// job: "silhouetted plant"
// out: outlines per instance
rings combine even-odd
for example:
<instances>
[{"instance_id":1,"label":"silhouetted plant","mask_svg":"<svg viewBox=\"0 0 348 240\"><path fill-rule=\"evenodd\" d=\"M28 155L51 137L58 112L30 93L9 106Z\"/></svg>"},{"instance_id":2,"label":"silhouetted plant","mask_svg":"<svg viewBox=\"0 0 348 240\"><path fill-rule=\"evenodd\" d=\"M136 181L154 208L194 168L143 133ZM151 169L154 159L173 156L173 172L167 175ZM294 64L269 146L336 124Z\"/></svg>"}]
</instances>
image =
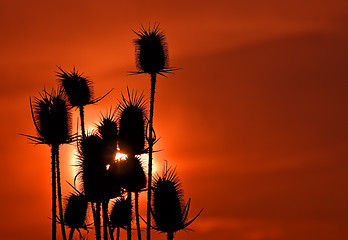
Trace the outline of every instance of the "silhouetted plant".
<instances>
[{"instance_id":1,"label":"silhouetted plant","mask_svg":"<svg viewBox=\"0 0 348 240\"><path fill-rule=\"evenodd\" d=\"M183 193L179 179L176 174L174 169L169 168L164 170L164 172L162 176L157 175L154 180L153 199L153 208L152 213L155 223L155 229L161 232L167 233L168 240L173 240L175 232L182 230L188 227L200 214L202 210L190 221L187 220L190 206L190 199L185 205L183 198Z\"/></svg>"},{"instance_id":2,"label":"silhouetted plant","mask_svg":"<svg viewBox=\"0 0 348 240\"><path fill-rule=\"evenodd\" d=\"M34 104L30 101L32 115L35 127L38 133L38 137L34 136L24 135L37 144L47 144L51 146L51 161L52 183L52 239L56 239L56 222L57 216L56 211L57 189L58 191L58 201L61 225L63 239L66 239L63 215L62 201L61 196L60 171L59 162L59 144L69 143L73 141L74 137L71 133L71 123L70 114L67 108L65 100L65 96L62 90L58 89L57 91L53 90L49 93L45 90L41 93L39 98L34 97Z\"/></svg>"},{"instance_id":3,"label":"silhouetted plant","mask_svg":"<svg viewBox=\"0 0 348 240\"><path fill-rule=\"evenodd\" d=\"M153 135L154 130L153 127L154 100L156 84L156 74L165 75L163 74L177 70L174 68L169 68L167 45L165 41L165 37L164 32L160 29L158 24L151 28L146 29L142 26L138 32L134 31L138 38L134 40L136 55L136 65L138 69L138 72L132 72L135 74L146 73L151 76L151 90L150 107L149 130L147 139L149 147L148 179L148 193L147 216L147 240L150 240L151 236L150 229L151 231L150 225L151 193L152 169L152 161L153 145L155 141L155 137Z\"/></svg>"},{"instance_id":4,"label":"silhouetted plant","mask_svg":"<svg viewBox=\"0 0 348 240\"><path fill-rule=\"evenodd\" d=\"M81 126L82 136L85 137L86 135L85 131L84 118L84 106L96 103L101 100L113 90L111 90L103 96L95 99L93 99L93 94L92 81L87 78L88 77L83 76L83 73L79 73L75 68L70 72L64 71L62 68L58 67L61 72L57 72L58 81L63 88L67 95L70 103L72 107L76 107L79 108L80 114Z\"/></svg>"},{"instance_id":5,"label":"silhouetted plant","mask_svg":"<svg viewBox=\"0 0 348 240\"><path fill-rule=\"evenodd\" d=\"M136 92L130 93L127 87L127 98L122 93L122 98L119 102L119 147L121 152L130 155L135 155L144 153L145 143L145 131L146 111L145 102L143 93L138 96Z\"/></svg>"},{"instance_id":6,"label":"silhouetted plant","mask_svg":"<svg viewBox=\"0 0 348 240\"><path fill-rule=\"evenodd\" d=\"M111 211L110 216L109 216L112 229L112 235L115 229L117 229L117 235L116 239L119 240L120 230L120 228L126 228L128 225L132 220L132 207L131 202L123 197L119 197L121 198L116 199L111 209Z\"/></svg>"},{"instance_id":7,"label":"silhouetted plant","mask_svg":"<svg viewBox=\"0 0 348 240\"><path fill-rule=\"evenodd\" d=\"M81 236L80 228L81 229L82 228L86 229L87 227L85 222L86 218L88 203L85 195L79 192L75 193L71 193L67 200L64 217L66 226L70 227L69 240L72 240L74 231L77 230Z\"/></svg>"},{"instance_id":8,"label":"silhouetted plant","mask_svg":"<svg viewBox=\"0 0 348 240\"><path fill-rule=\"evenodd\" d=\"M117 150L117 143L118 135L117 137L118 131L117 124L115 118L115 112L111 112L106 115L102 115L101 121L97 126L98 132L101 137L103 141L103 156L106 160L107 166L110 166L114 162ZM106 171L107 177L105 184L106 189L108 198L117 197L120 193L121 186L119 182L116 181L119 179L114 179L112 174L108 171ZM108 239L108 227L109 223L108 214L108 205L109 199L105 199L102 203L103 219L104 240Z\"/></svg>"}]
</instances>

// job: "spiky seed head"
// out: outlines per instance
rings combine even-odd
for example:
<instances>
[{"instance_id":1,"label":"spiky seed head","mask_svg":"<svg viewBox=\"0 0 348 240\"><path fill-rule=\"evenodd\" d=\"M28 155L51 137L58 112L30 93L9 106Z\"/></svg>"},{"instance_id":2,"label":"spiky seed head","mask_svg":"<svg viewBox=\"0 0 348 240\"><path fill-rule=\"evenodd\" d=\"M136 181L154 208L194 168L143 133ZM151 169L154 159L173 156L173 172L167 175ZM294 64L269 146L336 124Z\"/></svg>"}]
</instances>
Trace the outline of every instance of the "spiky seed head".
<instances>
[{"instance_id":1,"label":"spiky seed head","mask_svg":"<svg viewBox=\"0 0 348 240\"><path fill-rule=\"evenodd\" d=\"M61 68L59 68L59 72L57 72L57 74L58 80L60 84L64 89L69 99L70 103L73 107L77 107L84 106L88 104L92 101L93 90L92 87L92 83L88 78L83 76L83 73L80 73L74 68L71 72L65 71Z\"/></svg>"},{"instance_id":2,"label":"spiky seed head","mask_svg":"<svg viewBox=\"0 0 348 240\"><path fill-rule=\"evenodd\" d=\"M165 37L164 32L160 29L158 24L155 24L153 28L144 29L143 25L138 32L134 32L137 34L138 38L134 40L136 56L136 65L139 71L144 73L155 74L165 71L168 66L168 56L167 45L165 41Z\"/></svg>"},{"instance_id":3,"label":"spiky seed head","mask_svg":"<svg viewBox=\"0 0 348 240\"><path fill-rule=\"evenodd\" d=\"M107 164L104 155L104 147L103 140L96 134L90 134L80 140L79 149L79 171L78 176L80 176L87 199L91 202L98 202L104 200L108 198L107 193L106 186L105 182L107 178L107 171L106 166Z\"/></svg>"},{"instance_id":4,"label":"spiky seed head","mask_svg":"<svg viewBox=\"0 0 348 240\"><path fill-rule=\"evenodd\" d=\"M40 137L36 139L41 139L42 143L49 144L62 144L71 141L71 116L66 104L65 96L62 90L58 89L57 91L53 90L49 93L45 91L41 94L40 93L40 98L34 98L34 102L32 106L33 117L35 125L40 136Z\"/></svg>"},{"instance_id":5,"label":"spiky seed head","mask_svg":"<svg viewBox=\"0 0 348 240\"><path fill-rule=\"evenodd\" d=\"M69 228L75 229L84 228L85 226L85 222L87 210L88 203L86 198L85 195L81 194L72 193L67 199L67 203L65 209L64 217L65 223Z\"/></svg>"},{"instance_id":6,"label":"spiky seed head","mask_svg":"<svg viewBox=\"0 0 348 240\"><path fill-rule=\"evenodd\" d=\"M127 87L128 98L126 98L122 93L122 99L120 102L119 111L120 109L119 118L119 145L120 151L128 155L135 155L144 153L145 145L145 123L146 113L145 102L143 93L138 96L136 92L132 91L131 95Z\"/></svg>"},{"instance_id":7,"label":"spiky seed head","mask_svg":"<svg viewBox=\"0 0 348 240\"><path fill-rule=\"evenodd\" d=\"M104 150L105 151L104 155L107 159L107 163L110 164L114 161L116 155L117 149L118 130L117 123L115 117L115 113L116 112L112 113L111 112L106 115L102 115L101 119L97 127L98 132L103 141L105 145Z\"/></svg>"},{"instance_id":8,"label":"spiky seed head","mask_svg":"<svg viewBox=\"0 0 348 240\"><path fill-rule=\"evenodd\" d=\"M132 221L132 206L129 200L122 197L117 199L114 203L109 217L110 217L111 226L114 228L120 227L122 228L127 227L128 223Z\"/></svg>"},{"instance_id":9,"label":"spiky seed head","mask_svg":"<svg viewBox=\"0 0 348 240\"><path fill-rule=\"evenodd\" d=\"M146 175L143 168L142 163L140 158L136 156L128 156L126 160L125 159L123 169L124 175L123 184L124 188L131 192L139 192L143 189L146 188Z\"/></svg>"},{"instance_id":10,"label":"spiky seed head","mask_svg":"<svg viewBox=\"0 0 348 240\"><path fill-rule=\"evenodd\" d=\"M97 126L98 132L104 141L110 142L110 144L116 144L117 146L118 127L117 124L115 117L115 112L111 113L112 112L109 113L101 116L101 120Z\"/></svg>"},{"instance_id":11,"label":"spiky seed head","mask_svg":"<svg viewBox=\"0 0 348 240\"><path fill-rule=\"evenodd\" d=\"M175 232L182 229L183 213L183 193L180 184L180 182L174 170L169 169L164 171L163 176L157 175L154 180L153 191L153 215L156 225L157 229L163 232Z\"/></svg>"}]
</instances>

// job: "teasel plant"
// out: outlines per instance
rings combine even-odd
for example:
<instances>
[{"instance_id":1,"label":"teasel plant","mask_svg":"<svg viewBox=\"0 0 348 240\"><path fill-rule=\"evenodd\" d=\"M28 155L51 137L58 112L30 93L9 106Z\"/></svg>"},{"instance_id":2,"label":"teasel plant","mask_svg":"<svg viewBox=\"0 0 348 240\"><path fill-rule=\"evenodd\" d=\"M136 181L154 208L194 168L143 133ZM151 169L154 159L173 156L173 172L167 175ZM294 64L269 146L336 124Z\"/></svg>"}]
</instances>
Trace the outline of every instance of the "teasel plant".
<instances>
[{"instance_id":1,"label":"teasel plant","mask_svg":"<svg viewBox=\"0 0 348 240\"><path fill-rule=\"evenodd\" d=\"M116 156L117 151L118 129L117 122L115 116L115 111L110 110L108 113L102 116L100 121L97 125L97 129L100 136L103 142L103 156L102 156L105 160L106 166L110 169L111 163L112 165L114 161ZM103 226L104 240L108 239L109 220L108 217L108 207L109 199L119 195L121 191L121 186L118 177L114 178L112 177L116 175L114 175L107 170L107 178L105 182L106 186L107 184L106 189L108 197L105 198L102 203L103 221Z\"/></svg>"},{"instance_id":2,"label":"teasel plant","mask_svg":"<svg viewBox=\"0 0 348 240\"><path fill-rule=\"evenodd\" d=\"M56 211L57 193L58 197L59 218L61 225L62 236L64 240L66 240L63 212L60 176L59 146L62 144L70 143L76 140L76 135L71 135L71 115L66 103L66 97L62 89L60 88L57 90L52 89L50 93L44 89L42 93L39 93L40 97L34 97L34 101L30 101L31 112L34 124L38 134L38 136L34 136L22 134L30 139L34 144L48 144L51 148L52 197L52 240L56 239L57 209Z\"/></svg>"},{"instance_id":3,"label":"teasel plant","mask_svg":"<svg viewBox=\"0 0 348 240\"><path fill-rule=\"evenodd\" d=\"M188 220L188 213L189 213L191 198L185 205L183 192L180 181L174 169L165 167L162 176L157 175L154 179L153 197L152 210L151 210L155 225L153 228L156 230L167 234L167 240L174 240L174 235L177 231L184 230L199 216L203 209L191 220Z\"/></svg>"},{"instance_id":4,"label":"teasel plant","mask_svg":"<svg viewBox=\"0 0 348 240\"><path fill-rule=\"evenodd\" d=\"M66 71L59 67L58 66L59 71L56 74L58 81L60 85L64 90L69 100L71 107L75 107L79 109L81 126L82 137L85 138L86 136L84 116L84 107L90 104L94 104L98 102L107 96L113 89L112 89L104 95L97 98L93 98L94 93L93 90L93 82L88 78L83 75L83 73L78 72L75 68L71 71Z\"/></svg>"},{"instance_id":5,"label":"teasel plant","mask_svg":"<svg viewBox=\"0 0 348 240\"><path fill-rule=\"evenodd\" d=\"M103 158L103 143L101 138L95 131L90 134L86 134L86 137L79 140L78 150L79 154L79 161L77 165L79 169L77 174L75 177L75 182L78 178L82 184L87 201L91 203L93 215L96 238L97 240L101 240L101 221L100 217L101 207L101 203L106 200L105 191L106 165L107 165Z\"/></svg>"},{"instance_id":6,"label":"teasel plant","mask_svg":"<svg viewBox=\"0 0 348 240\"><path fill-rule=\"evenodd\" d=\"M176 70L178 70L177 68L169 67L167 44L165 40L165 33L159 28L159 24L155 23L152 29L149 25L148 30L142 26L139 31L133 31L138 37L134 40L137 71L129 73L134 74L141 74L145 73L150 75L151 88L150 107L149 125L147 137L149 161L148 164L148 178L147 211L147 240L150 240L151 236L151 229L150 224L151 216L150 212L151 208L151 192L153 148L154 143L156 140L153 127L154 104L157 75L165 76L166 73L171 73Z\"/></svg>"},{"instance_id":7,"label":"teasel plant","mask_svg":"<svg viewBox=\"0 0 348 240\"><path fill-rule=\"evenodd\" d=\"M123 196L121 196L115 200L111 208L111 211L109 216L111 228L110 235L113 240L113 238L114 232L116 228L116 240L120 240L120 228L126 228L132 220L132 208L131 201Z\"/></svg>"},{"instance_id":8,"label":"teasel plant","mask_svg":"<svg viewBox=\"0 0 348 240\"><path fill-rule=\"evenodd\" d=\"M70 228L69 238L67 239L72 240L73 238L74 232L75 230L79 233L80 237L80 239L82 239L82 235L80 231L80 229L85 229L87 230L88 225L86 224L86 220L88 204L86 197L83 193L79 191L74 187L73 186L74 191L67 197L64 215L65 225L69 228Z\"/></svg>"},{"instance_id":9,"label":"teasel plant","mask_svg":"<svg viewBox=\"0 0 348 240\"><path fill-rule=\"evenodd\" d=\"M146 152L145 145L145 127L147 119L146 116L146 103L143 92L139 95L133 91L131 93L127 87L127 97L122 93L122 98L119 102L119 148L121 152L127 155L127 157L123 165L123 169L125 176L123 180L123 186L127 191L128 195L128 199L132 204L132 191L135 195L135 209L136 221L138 240L141 240L141 233L139 215L139 192L146 188L146 175L143 169L141 161L138 156ZM127 231L127 238L131 239L131 223L128 224Z\"/></svg>"}]
</instances>

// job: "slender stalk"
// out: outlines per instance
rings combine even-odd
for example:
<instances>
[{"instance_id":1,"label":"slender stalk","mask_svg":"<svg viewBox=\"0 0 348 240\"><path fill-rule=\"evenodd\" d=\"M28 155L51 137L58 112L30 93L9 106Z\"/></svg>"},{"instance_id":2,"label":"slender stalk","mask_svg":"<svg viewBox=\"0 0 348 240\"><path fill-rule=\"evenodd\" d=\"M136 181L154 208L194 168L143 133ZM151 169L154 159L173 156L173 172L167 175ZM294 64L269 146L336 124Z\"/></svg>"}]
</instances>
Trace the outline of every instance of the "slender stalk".
<instances>
[{"instance_id":1,"label":"slender stalk","mask_svg":"<svg viewBox=\"0 0 348 240\"><path fill-rule=\"evenodd\" d=\"M103 226L104 240L108 240L108 228L109 224L108 213L108 200L106 200L102 202L103 219Z\"/></svg>"},{"instance_id":2,"label":"slender stalk","mask_svg":"<svg viewBox=\"0 0 348 240\"><path fill-rule=\"evenodd\" d=\"M101 240L101 231L100 227L101 223L100 215L101 209L100 202L97 202L96 205L96 211L94 223L95 227L96 240Z\"/></svg>"},{"instance_id":3,"label":"slender stalk","mask_svg":"<svg viewBox=\"0 0 348 240\"><path fill-rule=\"evenodd\" d=\"M67 240L65 229L65 226L63 214L62 198L61 187L60 173L59 156L59 145L57 145L55 146L56 150L56 165L57 177L56 175L57 180L57 184L58 202L59 214L61 229L63 240Z\"/></svg>"},{"instance_id":4,"label":"slender stalk","mask_svg":"<svg viewBox=\"0 0 348 240\"><path fill-rule=\"evenodd\" d=\"M136 222L137 230L138 240L141 240L141 231L140 227L139 214L139 192L135 192L135 206Z\"/></svg>"},{"instance_id":5,"label":"slender stalk","mask_svg":"<svg viewBox=\"0 0 348 240\"><path fill-rule=\"evenodd\" d=\"M174 239L174 235L173 232L168 232L167 235L167 239L169 240L173 240Z\"/></svg>"},{"instance_id":6,"label":"slender stalk","mask_svg":"<svg viewBox=\"0 0 348 240\"><path fill-rule=\"evenodd\" d=\"M69 240L72 240L73 238L73 234L75 229L73 228L71 228L69 234Z\"/></svg>"},{"instance_id":7,"label":"slender stalk","mask_svg":"<svg viewBox=\"0 0 348 240\"><path fill-rule=\"evenodd\" d=\"M80 106L79 109L80 113L81 125L82 137L85 138L86 136L84 122L84 106Z\"/></svg>"},{"instance_id":8,"label":"slender stalk","mask_svg":"<svg viewBox=\"0 0 348 240\"><path fill-rule=\"evenodd\" d=\"M127 240L131 240L131 219L127 225ZM127 200L130 202L130 206L132 203L131 197L131 193L129 190L127 194L128 194Z\"/></svg>"},{"instance_id":9,"label":"slender stalk","mask_svg":"<svg viewBox=\"0 0 348 240\"><path fill-rule=\"evenodd\" d=\"M53 145L51 147L51 160L52 184L52 240L56 240L56 220L57 222L56 215L56 176L55 157L56 147L57 146Z\"/></svg>"},{"instance_id":10,"label":"slender stalk","mask_svg":"<svg viewBox=\"0 0 348 240\"><path fill-rule=\"evenodd\" d=\"M116 239L117 240L121 239L120 238L120 227L117 227L117 229L116 236L117 234Z\"/></svg>"},{"instance_id":11,"label":"slender stalk","mask_svg":"<svg viewBox=\"0 0 348 240\"><path fill-rule=\"evenodd\" d=\"M150 109L150 115L149 124L150 126L148 142L149 148L149 152L148 173L148 185L147 204L147 240L150 240L151 236L151 201L152 171L152 163L153 143L153 124L154 104L155 89L156 83L156 73L152 73L151 76L151 88Z\"/></svg>"}]
</instances>

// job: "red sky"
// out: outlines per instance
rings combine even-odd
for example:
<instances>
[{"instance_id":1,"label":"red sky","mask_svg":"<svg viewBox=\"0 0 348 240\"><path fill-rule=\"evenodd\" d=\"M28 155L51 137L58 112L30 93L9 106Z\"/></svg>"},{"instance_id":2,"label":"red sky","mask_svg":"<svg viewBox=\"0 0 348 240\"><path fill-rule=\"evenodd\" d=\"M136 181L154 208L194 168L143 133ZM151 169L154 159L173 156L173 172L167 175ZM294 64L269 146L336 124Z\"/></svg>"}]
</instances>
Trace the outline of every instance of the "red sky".
<instances>
[{"instance_id":1,"label":"red sky","mask_svg":"<svg viewBox=\"0 0 348 240\"><path fill-rule=\"evenodd\" d=\"M99 96L114 87L114 92L99 104L86 109L88 128L92 129L100 114L117 105L117 100L126 86L142 91L148 96L150 87L148 75L127 76L127 71L135 70L133 40L136 36L131 30L137 30L143 24L159 22L166 33L171 66L183 68L167 78L158 78L155 107L155 127L161 139L157 148L163 150L154 157L160 170L165 160L177 167L185 192L185 199L192 198L191 217L204 207L202 215L191 226L194 232L179 232L174 239L294 240L340 240L348 238L348 161L348 81L347 65L348 61L348 3L342 0L320 1L303 0L285 1L268 0L264 1L133 1L110 1L0 1L0 99L2 135L0 147L0 235L3 240L32 239L50 239L50 155L48 146L33 146L17 133L35 134L29 107L29 96L36 96L42 89L56 86L56 64L68 70L74 67L83 72L94 81L95 96ZM64 180L73 181L74 146L62 146L61 160ZM69 187L63 181L63 193L68 194ZM155 239L164 239L164 235L154 234ZM74 113L74 126L78 116Z\"/></svg>"}]
</instances>

